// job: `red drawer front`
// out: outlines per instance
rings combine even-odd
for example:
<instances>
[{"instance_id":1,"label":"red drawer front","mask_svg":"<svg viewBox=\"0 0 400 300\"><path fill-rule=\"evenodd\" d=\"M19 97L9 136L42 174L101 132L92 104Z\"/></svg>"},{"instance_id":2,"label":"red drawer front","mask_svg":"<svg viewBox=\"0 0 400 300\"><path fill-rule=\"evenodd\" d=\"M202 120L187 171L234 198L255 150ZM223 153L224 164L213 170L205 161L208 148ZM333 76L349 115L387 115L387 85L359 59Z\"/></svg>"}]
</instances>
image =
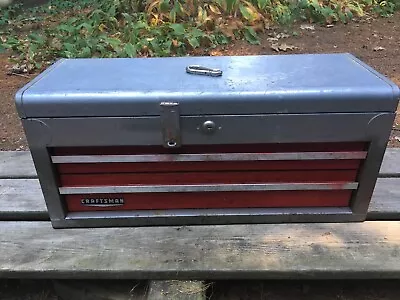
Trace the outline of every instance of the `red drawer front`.
<instances>
[{"instance_id":1,"label":"red drawer front","mask_svg":"<svg viewBox=\"0 0 400 300\"><path fill-rule=\"evenodd\" d=\"M130 173L86 174L74 174L60 175L61 185L65 187L84 186L121 186L130 185L185 184L215 184L222 183L226 184L261 183L296 182L302 183L307 182L350 182L355 180L357 175L357 170L309 171L300 171L278 171L236 172L202 172L158 173Z\"/></svg>"},{"instance_id":2,"label":"red drawer front","mask_svg":"<svg viewBox=\"0 0 400 300\"><path fill-rule=\"evenodd\" d=\"M357 182L357 175L365 157L353 157L351 153L366 153L368 147L367 143L311 143L307 144L220 145L200 146L187 146L172 150L157 146L123 147L100 147L58 148L50 150L59 176L59 187L69 189L63 196L69 211L125 210L231 208L325 207L348 207L354 189L341 189L344 184ZM236 191L176 191L140 192L130 189L131 194L122 190L113 190L112 187L173 186L200 185L227 185L236 185L247 184L279 184L278 189ZM284 186L297 183L315 184L326 183L333 187L327 190L317 188L286 190ZM264 155L262 160L240 156L239 160L220 159L213 154L249 154L253 157ZM321 153L351 154L345 158L334 156L314 158L309 152ZM308 153L306 159L302 158L288 159L292 153ZM123 199L123 204L114 205L102 202L114 199ZM189 155L190 159L182 161L173 156L178 154ZM192 160L191 154L202 154L202 161ZM72 189L81 187L95 188L78 192ZM101 187L110 187L105 195ZM269 154L279 154L271 159ZM92 162L93 156L100 161ZM203 154L210 154L211 160ZM151 160L157 155L157 160ZM112 156L112 161L106 160ZM150 159L145 162L141 159ZM122 194L113 194L117 191Z\"/></svg>"},{"instance_id":3,"label":"red drawer front","mask_svg":"<svg viewBox=\"0 0 400 300\"><path fill-rule=\"evenodd\" d=\"M335 190L333 191L277 191L255 192L221 192L199 193L179 193L175 194L169 193L141 194L106 194L84 195L69 195L65 196L67 207L70 212L89 211L132 210L181 209L230 208L268 208L291 207L348 207L351 195L351 191L345 190ZM109 204L104 204L103 208L101 203L110 198L114 199L123 199L123 205L110 206ZM90 204L91 199L93 203Z\"/></svg>"}]
</instances>

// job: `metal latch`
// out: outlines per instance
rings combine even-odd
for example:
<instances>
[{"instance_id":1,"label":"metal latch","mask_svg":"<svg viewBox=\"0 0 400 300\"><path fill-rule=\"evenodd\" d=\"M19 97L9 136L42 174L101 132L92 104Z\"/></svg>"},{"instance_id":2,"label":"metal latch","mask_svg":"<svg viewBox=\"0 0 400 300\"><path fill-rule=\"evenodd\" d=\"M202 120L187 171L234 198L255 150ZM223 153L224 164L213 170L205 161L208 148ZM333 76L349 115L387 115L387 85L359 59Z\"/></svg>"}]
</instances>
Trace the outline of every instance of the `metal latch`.
<instances>
[{"instance_id":1,"label":"metal latch","mask_svg":"<svg viewBox=\"0 0 400 300\"><path fill-rule=\"evenodd\" d=\"M176 148L181 146L180 127L180 122L179 103L175 102L163 102L160 104L161 108L161 121L163 141L163 146L167 148Z\"/></svg>"}]
</instances>

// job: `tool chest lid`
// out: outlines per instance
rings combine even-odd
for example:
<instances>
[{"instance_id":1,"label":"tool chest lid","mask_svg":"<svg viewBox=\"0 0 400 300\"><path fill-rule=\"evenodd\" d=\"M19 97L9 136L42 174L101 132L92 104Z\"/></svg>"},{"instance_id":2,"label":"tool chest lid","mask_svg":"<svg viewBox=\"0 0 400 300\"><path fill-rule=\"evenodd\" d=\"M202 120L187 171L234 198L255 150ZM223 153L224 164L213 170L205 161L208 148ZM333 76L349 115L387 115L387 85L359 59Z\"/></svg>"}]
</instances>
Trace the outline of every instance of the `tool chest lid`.
<instances>
[{"instance_id":1,"label":"tool chest lid","mask_svg":"<svg viewBox=\"0 0 400 300\"><path fill-rule=\"evenodd\" d=\"M21 118L40 117L156 116L160 114L160 102L179 102L180 115L227 114L264 114L351 112L395 112L399 95L399 88L389 80L350 54L340 54L306 54L284 55L195 57L87 59L64 59L60 60L18 91L16 95L17 108ZM208 76L187 73L186 68L190 65L198 65L223 71L221 76Z\"/></svg>"}]
</instances>

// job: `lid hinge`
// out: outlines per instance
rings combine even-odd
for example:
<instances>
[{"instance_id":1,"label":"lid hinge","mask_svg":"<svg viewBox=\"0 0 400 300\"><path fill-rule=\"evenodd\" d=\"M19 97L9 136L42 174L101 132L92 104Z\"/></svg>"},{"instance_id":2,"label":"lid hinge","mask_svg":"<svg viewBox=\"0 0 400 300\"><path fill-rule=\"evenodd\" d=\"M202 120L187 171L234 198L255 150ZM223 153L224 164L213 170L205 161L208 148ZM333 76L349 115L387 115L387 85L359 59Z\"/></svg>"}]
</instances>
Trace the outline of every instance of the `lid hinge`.
<instances>
[{"instance_id":1,"label":"lid hinge","mask_svg":"<svg viewBox=\"0 0 400 300\"><path fill-rule=\"evenodd\" d=\"M161 102L160 106L161 108L161 124L162 130L163 146L167 148L176 148L181 146L180 122L179 103L175 102Z\"/></svg>"}]
</instances>

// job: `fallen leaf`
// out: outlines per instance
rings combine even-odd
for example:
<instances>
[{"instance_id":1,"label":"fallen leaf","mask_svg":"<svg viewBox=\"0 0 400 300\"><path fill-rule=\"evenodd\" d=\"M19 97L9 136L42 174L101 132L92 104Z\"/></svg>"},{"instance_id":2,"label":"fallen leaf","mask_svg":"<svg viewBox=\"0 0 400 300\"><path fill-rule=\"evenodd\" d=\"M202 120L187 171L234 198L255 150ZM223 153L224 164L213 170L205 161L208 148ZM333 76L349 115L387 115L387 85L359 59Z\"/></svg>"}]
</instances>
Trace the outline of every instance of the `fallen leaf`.
<instances>
[{"instance_id":1,"label":"fallen leaf","mask_svg":"<svg viewBox=\"0 0 400 300\"><path fill-rule=\"evenodd\" d=\"M285 43L279 45L276 43L271 45L271 49L272 49L278 52L282 50L282 51L286 52L288 50L293 50L298 49L298 47L291 45L289 45Z\"/></svg>"},{"instance_id":2,"label":"fallen leaf","mask_svg":"<svg viewBox=\"0 0 400 300\"><path fill-rule=\"evenodd\" d=\"M269 47L272 47L270 48L277 52L279 52L280 51L279 46L278 44L273 44Z\"/></svg>"},{"instance_id":3,"label":"fallen leaf","mask_svg":"<svg viewBox=\"0 0 400 300\"><path fill-rule=\"evenodd\" d=\"M221 12L217 6L213 5L209 5L210 10L215 14L220 15L221 15Z\"/></svg>"},{"instance_id":4,"label":"fallen leaf","mask_svg":"<svg viewBox=\"0 0 400 300\"><path fill-rule=\"evenodd\" d=\"M276 38L273 38L271 37L266 39L268 40L266 41L272 42L276 42L280 39Z\"/></svg>"},{"instance_id":5,"label":"fallen leaf","mask_svg":"<svg viewBox=\"0 0 400 300\"><path fill-rule=\"evenodd\" d=\"M385 48L381 46L376 46L378 47L373 48L373 51L380 51L387 50Z\"/></svg>"},{"instance_id":6,"label":"fallen leaf","mask_svg":"<svg viewBox=\"0 0 400 300\"><path fill-rule=\"evenodd\" d=\"M277 39L285 38L288 38L290 36L288 34L284 33L280 33L275 36Z\"/></svg>"},{"instance_id":7,"label":"fallen leaf","mask_svg":"<svg viewBox=\"0 0 400 300\"><path fill-rule=\"evenodd\" d=\"M302 24L304 25L300 25L300 29L305 30L315 30L315 26L314 25Z\"/></svg>"},{"instance_id":8,"label":"fallen leaf","mask_svg":"<svg viewBox=\"0 0 400 300\"><path fill-rule=\"evenodd\" d=\"M62 45L60 40L56 38L53 38L51 41L50 45L57 50L61 50L62 49Z\"/></svg>"},{"instance_id":9,"label":"fallen leaf","mask_svg":"<svg viewBox=\"0 0 400 300\"><path fill-rule=\"evenodd\" d=\"M178 46L179 48L179 42L175 39L172 40L172 45L177 48Z\"/></svg>"}]
</instances>

